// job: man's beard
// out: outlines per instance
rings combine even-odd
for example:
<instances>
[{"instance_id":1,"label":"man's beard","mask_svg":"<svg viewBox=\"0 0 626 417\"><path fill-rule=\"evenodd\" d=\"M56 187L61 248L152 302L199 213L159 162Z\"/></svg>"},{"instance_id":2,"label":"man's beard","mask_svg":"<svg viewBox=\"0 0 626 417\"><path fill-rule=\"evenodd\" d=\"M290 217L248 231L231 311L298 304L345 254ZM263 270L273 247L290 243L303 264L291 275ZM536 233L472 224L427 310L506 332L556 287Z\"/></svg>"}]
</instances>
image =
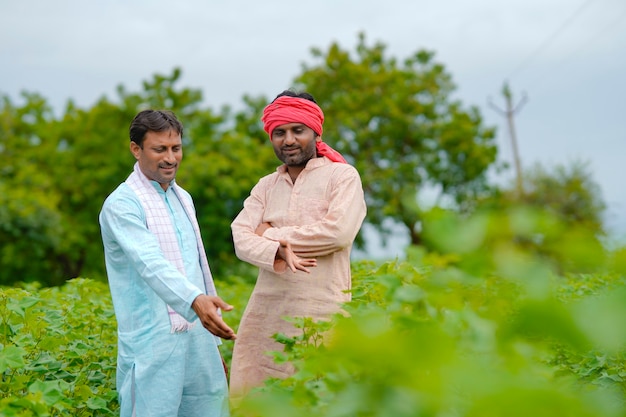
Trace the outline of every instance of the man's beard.
<instances>
[{"instance_id":1,"label":"man's beard","mask_svg":"<svg viewBox=\"0 0 626 417\"><path fill-rule=\"evenodd\" d=\"M279 159L288 166L299 167L307 166L306 165L308 161L316 156L316 146L313 140L307 147L295 146L287 147L283 147L277 150L275 148L275 153ZM301 152L286 154L284 151L298 150Z\"/></svg>"}]
</instances>

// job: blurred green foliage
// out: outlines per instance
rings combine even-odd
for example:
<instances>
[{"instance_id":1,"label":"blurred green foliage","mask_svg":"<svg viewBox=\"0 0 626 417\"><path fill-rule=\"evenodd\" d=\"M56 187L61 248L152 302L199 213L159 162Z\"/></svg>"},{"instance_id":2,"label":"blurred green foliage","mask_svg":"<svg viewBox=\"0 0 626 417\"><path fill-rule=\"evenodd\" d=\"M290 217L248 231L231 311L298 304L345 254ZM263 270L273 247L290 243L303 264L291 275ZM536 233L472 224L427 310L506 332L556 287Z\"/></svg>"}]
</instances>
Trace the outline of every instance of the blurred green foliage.
<instances>
[{"instance_id":1,"label":"blurred green foliage","mask_svg":"<svg viewBox=\"0 0 626 417\"><path fill-rule=\"evenodd\" d=\"M587 164L581 161L575 161L568 165L557 165L549 169L538 163L531 166L524 176L524 195L522 199L523 203L544 208L555 214L568 226L583 226L587 229L600 233L605 232L602 220L602 215L606 208L605 204L602 198L600 187L593 180L593 176Z\"/></svg>"},{"instance_id":2,"label":"blurred green foliage","mask_svg":"<svg viewBox=\"0 0 626 417\"><path fill-rule=\"evenodd\" d=\"M421 247L409 248L407 262L390 262L379 265L367 261L353 264L353 301L346 306L349 316L338 315L333 319L330 334L321 346L315 336L328 332L329 323L313 323L308 319L300 319L296 323L305 330L302 336L286 340L276 337L286 348L279 358L293 361L299 372L286 380L270 379L265 386L255 390L235 411L236 416L429 416L626 416L626 333L622 324L626 306L626 282L623 272L612 269L617 256L623 262L624 252L619 252L593 260L597 272L587 274L569 273L562 275L553 263L509 236L512 231L523 234L539 232L534 226L542 219L529 212L492 215L485 213L467 218L438 212L429 214L431 229L427 236L439 251L429 251ZM586 241L577 241L563 248L563 258L576 257L585 250Z\"/></svg>"},{"instance_id":3,"label":"blurred green foliage","mask_svg":"<svg viewBox=\"0 0 626 417\"><path fill-rule=\"evenodd\" d=\"M345 313L317 323L308 318L287 318L303 331L297 337L275 336L285 347L284 351L271 353L277 361L293 361L298 373L287 379L270 379L233 409L233 416L459 416L583 416L606 417L626 416L626 331L622 323L626 310L625 250L616 250L594 260L595 272L561 274L555 264L511 236L537 232L541 217L534 218L531 212L483 213L468 217L441 211L427 213L431 230L425 234L438 251L412 245L404 262L354 261L352 301L344 305ZM0 288L0 416L113 416L118 407L114 390L115 320L106 284L88 279L73 279L61 287ZM236 330L252 289L248 270L239 270L216 282L219 294L236 308L223 316ZM566 244L562 257L579 256L587 242L577 241L578 249ZM233 342L225 341L219 349L230 365Z\"/></svg>"}]
</instances>

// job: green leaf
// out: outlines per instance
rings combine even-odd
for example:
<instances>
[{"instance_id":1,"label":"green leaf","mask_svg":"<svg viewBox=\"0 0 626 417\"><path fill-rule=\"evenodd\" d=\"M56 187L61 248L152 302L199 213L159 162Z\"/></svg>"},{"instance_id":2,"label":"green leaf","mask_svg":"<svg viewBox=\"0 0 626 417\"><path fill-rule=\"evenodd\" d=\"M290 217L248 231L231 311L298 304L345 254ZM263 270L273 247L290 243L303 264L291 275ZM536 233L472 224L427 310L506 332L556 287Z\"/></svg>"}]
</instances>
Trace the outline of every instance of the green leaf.
<instances>
[{"instance_id":1,"label":"green leaf","mask_svg":"<svg viewBox=\"0 0 626 417\"><path fill-rule=\"evenodd\" d=\"M86 404L89 409L94 410L108 410L108 406L107 401L102 398L98 397L92 397L87 400Z\"/></svg>"},{"instance_id":2,"label":"green leaf","mask_svg":"<svg viewBox=\"0 0 626 417\"><path fill-rule=\"evenodd\" d=\"M28 391L31 393L41 393L43 399L45 403L51 406L55 404L59 401L64 397L59 381L35 381L29 386Z\"/></svg>"},{"instance_id":3,"label":"green leaf","mask_svg":"<svg viewBox=\"0 0 626 417\"><path fill-rule=\"evenodd\" d=\"M24 356L25 357L27 353L22 347L10 346L4 346L0 352L0 374L3 373L9 369L19 369L25 366Z\"/></svg>"}]
</instances>

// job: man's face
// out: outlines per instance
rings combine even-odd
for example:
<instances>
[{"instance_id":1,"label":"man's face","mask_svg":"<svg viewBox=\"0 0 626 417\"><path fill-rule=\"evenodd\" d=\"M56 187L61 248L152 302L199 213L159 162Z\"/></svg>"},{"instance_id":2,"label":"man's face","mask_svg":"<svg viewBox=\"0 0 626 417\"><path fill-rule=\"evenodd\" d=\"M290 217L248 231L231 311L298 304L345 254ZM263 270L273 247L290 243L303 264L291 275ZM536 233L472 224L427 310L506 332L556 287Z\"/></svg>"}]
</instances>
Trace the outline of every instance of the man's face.
<instances>
[{"instance_id":1,"label":"man's face","mask_svg":"<svg viewBox=\"0 0 626 417\"><path fill-rule=\"evenodd\" d=\"M183 155L182 148L182 140L180 135L171 129L167 131L159 132L148 131L145 136L142 147L133 142L130 145L130 149L137 161L142 172L148 179L156 181L161 184L161 186L165 191L170 183L175 177L181 160Z\"/></svg>"},{"instance_id":2,"label":"man's face","mask_svg":"<svg viewBox=\"0 0 626 417\"><path fill-rule=\"evenodd\" d=\"M311 159L317 156L316 146L316 142L322 139L316 135L312 129L301 123L288 123L277 127L272 131L271 140L276 156L284 163L289 166L303 167Z\"/></svg>"}]
</instances>

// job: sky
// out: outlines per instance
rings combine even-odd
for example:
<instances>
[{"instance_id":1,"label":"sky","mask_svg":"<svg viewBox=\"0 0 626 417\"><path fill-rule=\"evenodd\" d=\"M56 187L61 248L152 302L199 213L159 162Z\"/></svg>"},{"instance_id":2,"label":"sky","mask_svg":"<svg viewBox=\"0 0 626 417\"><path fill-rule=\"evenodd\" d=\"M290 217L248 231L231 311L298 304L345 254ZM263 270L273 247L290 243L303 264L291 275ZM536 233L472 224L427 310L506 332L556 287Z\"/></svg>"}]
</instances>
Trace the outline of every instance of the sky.
<instances>
[{"instance_id":1,"label":"sky","mask_svg":"<svg viewBox=\"0 0 626 417\"><path fill-rule=\"evenodd\" d=\"M359 32L365 34L367 44L385 43L388 56L403 59L422 49L434 51L436 60L444 65L457 86L453 98L480 109L486 125L498 128L497 140L501 160L511 163L510 173L499 176L498 181L513 180L513 152L505 118L495 108L505 109L502 87L508 82L517 108L514 119L519 154L523 170L531 169L536 162L548 167L579 162L587 164L593 180L598 183L607 206L606 223L612 237L626 241L626 105L626 0L384 0L320 0L313 2L235 0L225 1L203 0L93 0L0 0L0 95L7 95L19 104L20 91L40 93L59 114L70 98L81 107L90 107L103 96L116 100L116 86L123 85L127 91L135 91L155 74L169 75L175 67L183 69L179 87L202 89L206 105L217 110L225 103L237 109L244 94L271 98L290 86L305 64L315 63L310 48L327 49L334 41L347 50L354 50ZM394 246L376 249L392 255L403 245L401 236Z\"/></svg>"}]
</instances>

